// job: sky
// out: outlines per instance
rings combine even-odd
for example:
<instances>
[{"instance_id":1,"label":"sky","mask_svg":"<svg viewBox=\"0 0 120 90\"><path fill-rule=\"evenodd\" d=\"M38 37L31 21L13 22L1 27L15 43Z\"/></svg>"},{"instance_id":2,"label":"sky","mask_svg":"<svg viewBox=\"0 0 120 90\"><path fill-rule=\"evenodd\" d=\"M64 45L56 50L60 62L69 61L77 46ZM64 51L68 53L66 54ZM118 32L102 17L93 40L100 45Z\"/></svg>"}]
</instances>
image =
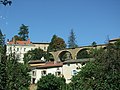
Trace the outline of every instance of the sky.
<instances>
[{"instance_id":1,"label":"sky","mask_svg":"<svg viewBox=\"0 0 120 90\"><path fill-rule=\"evenodd\" d=\"M29 36L32 42L50 42L52 38L53 35L55 34L59 37L63 38L67 44L69 35L72 28L74 32L78 46L83 46L90 45L94 41L98 44L104 44L108 39L119 38L120 36L120 0L12 0L12 4L10 7L9 5L5 6L1 4L0 5L0 28L5 35L6 35L6 39L10 39L15 35L17 35L19 31L19 27L23 24L29 26Z\"/></svg>"}]
</instances>

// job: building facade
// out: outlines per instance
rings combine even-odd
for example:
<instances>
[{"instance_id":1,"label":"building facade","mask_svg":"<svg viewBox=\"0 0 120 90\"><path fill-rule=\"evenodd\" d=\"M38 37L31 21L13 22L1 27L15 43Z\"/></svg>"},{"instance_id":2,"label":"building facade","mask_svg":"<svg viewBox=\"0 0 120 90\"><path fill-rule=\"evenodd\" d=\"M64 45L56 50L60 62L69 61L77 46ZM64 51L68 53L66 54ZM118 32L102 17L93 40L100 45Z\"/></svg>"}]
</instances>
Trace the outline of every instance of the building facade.
<instances>
[{"instance_id":1,"label":"building facade","mask_svg":"<svg viewBox=\"0 0 120 90\"><path fill-rule=\"evenodd\" d=\"M45 51L47 51L47 49L49 45L49 43L34 43L30 42L30 39L26 40L28 41L14 41L16 40L11 41L7 41L6 49L7 49L6 55L7 54L8 55L12 53L15 53L15 55L19 60L20 63L24 63L23 60L24 54L28 52L30 50L32 50L36 48L39 48Z\"/></svg>"},{"instance_id":2,"label":"building facade","mask_svg":"<svg viewBox=\"0 0 120 90\"><path fill-rule=\"evenodd\" d=\"M66 83L70 83L71 82L71 78L78 73L85 64L87 62L92 60L94 60L90 58L88 59L84 59L74 60L70 60L63 62L55 62L57 61L49 62L43 62L41 63L39 59L39 62L36 63L36 61L33 61L29 62L29 63L31 67L31 73L30 71L31 79L31 84L34 84L38 82L38 81L41 77L46 75L50 73L58 77L64 77L66 79Z\"/></svg>"}]
</instances>

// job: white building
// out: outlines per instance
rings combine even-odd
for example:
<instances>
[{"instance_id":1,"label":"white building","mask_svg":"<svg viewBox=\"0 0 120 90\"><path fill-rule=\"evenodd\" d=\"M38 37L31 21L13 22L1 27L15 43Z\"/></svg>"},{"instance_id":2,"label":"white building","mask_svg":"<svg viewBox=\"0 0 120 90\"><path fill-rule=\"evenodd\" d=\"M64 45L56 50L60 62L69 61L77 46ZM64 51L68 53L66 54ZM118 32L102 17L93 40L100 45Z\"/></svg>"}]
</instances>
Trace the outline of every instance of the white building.
<instances>
[{"instance_id":1,"label":"white building","mask_svg":"<svg viewBox=\"0 0 120 90\"><path fill-rule=\"evenodd\" d=\"M35 61L36 62L33 61L29 63L32 65L30 65L31 67L31 74L30 72L31 76L31 83L33 84L37 83L37 82L41 77L46 75L50 73L55 75L56 76L61 76L63 73L63 67L62 69L63 63L46 62L47 63L45 63L38 61L39 64L34 64L37 62Z\"/></svg>"},{"instance_id":2,"label":"white building","mask_svg":"<svg viewBox=\"0 0 120 90\"><path fill-rule=\"evenodd\" d=\"M55 75L56 76L62 76L66 79L66 83L70 83L71 81L72 76L76 75L81 68L82 67L86 64L85 63L91 60L94 60L92 59L81 59L77 60L70 60L63 62L50 62L44 63L46 62L40 62L40 60L38 61L33 61L29 62L29 63L31 67L31 83L33 84L37 83L37 82L41 77L46 75L50 73Z\"/></svg>"},{"instance_id":3,"label":"white building","mask_svg":"<svg viewBox=\"0 0 120 90\"><path fill-rule=\"evenodd\" d=\"M32 50L36 48L40 48L45 51L47 51L47 49L49 45L49 43L34 43L30 42L30 39L26 40L28 41L18 41L12 40L14 41L8 41L7 44L7 49L6 47L7 51L6 54L9 55L11 53L15 52L16 57L19 58L20 61L19 62L23 63L23 58L25 53L26 53L30 50Z\"/></svg>"}]
</instances>

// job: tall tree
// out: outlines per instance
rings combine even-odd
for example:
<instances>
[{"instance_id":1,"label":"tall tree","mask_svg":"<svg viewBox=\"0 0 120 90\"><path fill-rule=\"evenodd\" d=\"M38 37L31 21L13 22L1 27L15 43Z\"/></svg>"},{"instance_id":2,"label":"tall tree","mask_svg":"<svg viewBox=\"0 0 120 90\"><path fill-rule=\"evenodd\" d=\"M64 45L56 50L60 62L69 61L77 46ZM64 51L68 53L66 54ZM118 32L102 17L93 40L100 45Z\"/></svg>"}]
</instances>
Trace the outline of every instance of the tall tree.
<instances>
[{"instance_id":1,"label":"tall tree","mask_svg":"<svg viewBox=\"0 0 120 90\"><path fill-rule=\"evenodd\" d=\"M68 39L68 47L71 48L75 48L79 46L76 44L76 39L75 34L72 28L70 34L70 35Z\"/></svg>"},{"instance_id":2,"label":"tall tree","mask_svg":"<svg viewBox=\"0 0 120 90\"><path fill-rule=\"evenodd\" d=\"M20 26L19 34L18 32L18 34L22 40L26 41L26 39L27 41L29 36L28 35L29 31L28 30L28 26L27 26L23 24Z\"/></svg>"},{"instance_id":3,"label":"tall tree","mask_svg":"<svg viewBox=\"0 0 120 90\"><path fill-rule=\"evenodd\" d=\"M7 85L6 83L6 89L4 90L29 90L30 81L29 70L27 66L21 63L18 63L18 59L16 58L14 54L10 54L12 55L9 55L7 60L6 63L6 81Z\"/></svg>"},{"instance_id":4,"label":"tall tree","mask_svg":"<svg viewBox=\"0 0 120 90\"><path fill-rule=\"evenodd\" d=\"M2 33L1 28L0 30L0 46L4 46L5 42L5 38L3 34Z\"/></svg>"},{"instance_id":5,"label":"tall tree","mask_svg":"<svg viewBox=\"0 0 120 90\"><path fill-rule=\"evenodd\" d=\"M53 35L53 36L49 45L48 50L50 51L54 51L64 49L66 48L66 45L64 40L56 35Z\"/></svg>"},{"instance_id":6,"label":"tall tree","mask_svg":"<svg viewBox=\"0 0 120 90\"><path fill-rule=\"evenodd\" d=\"M5 42L4 36L1 31L0 29L0 88L1 90L5 90L6 84L6 54L5 45L4 40Z\"/></svg>"}]
</instances>

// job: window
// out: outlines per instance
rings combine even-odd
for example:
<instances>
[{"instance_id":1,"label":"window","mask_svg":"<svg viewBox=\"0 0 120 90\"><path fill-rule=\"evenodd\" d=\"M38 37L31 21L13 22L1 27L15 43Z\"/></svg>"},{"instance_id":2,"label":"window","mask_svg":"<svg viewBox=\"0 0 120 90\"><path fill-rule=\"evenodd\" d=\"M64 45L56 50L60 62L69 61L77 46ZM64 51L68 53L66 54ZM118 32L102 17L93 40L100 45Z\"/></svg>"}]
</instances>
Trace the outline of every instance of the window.
<instances>
[{"instance_id":1,"label":"window","mask_svg":"<svg viewBox=\"0 0 120 90\"><path fill-rule=\"evenodd\" d=\"M77 73L77 71L76 70L72 70L72 75L76 75Z\"/></svg>"},{"instance_id":2,"label":"window","mask_svg":"<svg viewBox=\"0 0 120 90\"><path fill-rule=\"evenodd\" d=\"M61 72L59 71L57 72L55 72L56 77L57 76L60 76L61 74Z\"/></svg>"},{"instance_id":3,"label":"window","mask_svg":"<svg viewBox=\"0 0 120 90\"><path fill-rule=\"evenodd\" d=\"M32 84L35 84L36 78L32 78Z\"/></svg>"},{"instance_id":4,"label":"window","mask_svg":"<svg viewBox=\"0 0 120 90\"><path fill-rule=\"evenodd\" d=\"M46 75L46 71L44 69L42 72L41 70L41 75L44 76Z\"/></svg>"},{"instance_id":5,"label":"window","mask_svg":"<svg viewBox=\"0 0 120 90\"><path fill-rule=\"evenodd\" d=\"M26 48L24 48L24 51L26 51Z\"/></svg>"},{"instance_id":6,"label":"window","mask_svg":"<svg viewBox=\"0 0 120 90\"><path fill-rule=\"evenodd\" d=\"M70 66L70 63L66 64L69 66Z\"/></svg>"},{"instance_id":7,"label":"window","mask_svg":"<svg viewBox=\"0 0 120 90\"><path fill-rule=\"evenodd\" d=\"M19 51L19 48L17 48L17 51Z\"/></svg>"},{"instance_id":8,"label":"window","mask_svg":"<svg viewBox=\"0 0 120 90\"><path fill-rule=\"evenodd\" d=\"M20 59L20 54L16 54L16 57L19 61Z\"/></svg>"},{"instance_id":9,"label":"window","mask_svg":"<svg viewBox=\"0 0 120 90\"><path fill-rule=\"evenodd\" d=\"M33 71L32 74L34 76L36 76L36 71Z\"/></svg>"},{"instance_id":10,"label":"window","mask_svg":"<svg viewBox=\"0 0 120 90\"><path fill-rule=\"evenodd\" d=\"M9 50L12 51L12 47L10 47Z\"/></svg>"},{"instance_id":11,"label":"window","mask_svg":"<svg viewBox=\"0 0 120 90\"><path fill-rule=\"evenodd\" d=\"M81 63L82 66L86 65L85 64L85 62Z\"/></svg>"},{"instance_id":12,"label":"window","mask_svg":"<svg viewBox=\"0 0 120 90\"><path fill-rule=\"evenodd\" d=\"M44 50L46 50L46 47L44 47Z\"/></svg>"}]
</instances>

